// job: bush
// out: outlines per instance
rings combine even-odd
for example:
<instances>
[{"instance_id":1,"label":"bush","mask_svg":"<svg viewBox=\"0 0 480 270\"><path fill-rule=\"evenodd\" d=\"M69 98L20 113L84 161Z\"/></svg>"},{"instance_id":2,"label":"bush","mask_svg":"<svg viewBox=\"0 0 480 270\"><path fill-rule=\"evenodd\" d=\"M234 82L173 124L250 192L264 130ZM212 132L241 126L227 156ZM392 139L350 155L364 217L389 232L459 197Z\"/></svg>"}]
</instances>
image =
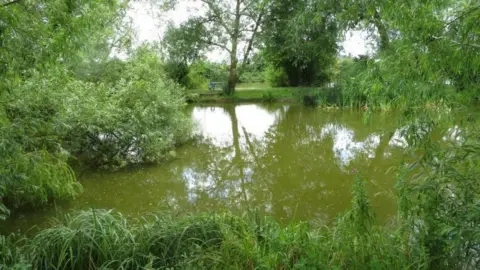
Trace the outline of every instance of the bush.
<instances>
[{"instance_id":1,"label":"bush","mask_svg":"<svg viewBox=\"0 0 480 270\"><path fill-rule=\"evenodd\" d=\"M182 88L162 76L160 61L157 57L147 52L139 52L120 73L122 78L117 81L99 82L95 83L78 80L62 69L52 69L42 74L34 72L32 76L23 81L18 81L4 103L4 115L0 115L0 182L1 214L8 214L7 206L12 209L38 206L56 199L69 199L82 190L69 164L86 165L97 168L116 168L136 163L146 163L162 161L173 147L187 140L191 131L191 124L183 109L185 105Z\"/></svg>"},{"instance_id":2,"label":"bush","mask_svg":"<svg viewBox=\"0 0 480 270\"><path fill-rule=\"evenodd\" d=\"M265 76L264 72L260 71L245 71L241 73L241 74L238 81L240 83L255 83L264 82L265 80L264 76Z\"/></svg>"},{"instance_id":3,"label":"bush","mask_svg":"<svg viewBox=\"0 0 480 270\"><path fill-rule=\"evenodd\" d=\"M265 92L267 93L262 93L262 100L266 102L273 102L275 98L273 93L270 91Z\"/></svg>"},{"instance_id":4,"label":"bush","mask_svg":"<svg viewBox=\"0 0 480 270\"><path fill-rule=\"evenodd\" d=\"M365 105L367 101L367 95L360 90L362 89L360 85L362 80L362 76L364 76L368 66L367 65L368 57L361 57L353 59L348 59L350 58L343 59L339 62L338 73L335 78L336 82L335 89L336 87L337 92L340 92L343 98L342 105L350 107L360 107Z\"/></svg>"},{"instance_id":5,"label":"bush","mask_svg":"<svg viewBox=\"0 0 480 270\"><path fill-rule=\"evenodd\" d=\"M285 71L281 68L277 68L272 66L268 66L265 71L265 76L266 80L271 87L279 87L288 86L288 77Z\"/></svg>"},{"instance_id":6,"label":"bush","mask_svg":"<svg viewBox=\"0 0 480 270\"><path fill-rule=\"evenodd\" d=\"M70 128L68 122L64 118L67 111L66 92L60 91L69 83L56 76L43 77L35 73L31 78L16 85L15 90L7 98L2 126L0 128L0 197L5 205L12 209L36 206L46 203L53 199L66 199L75 196L81 189L75 178L74 174L68 164L70 156L68 151L63 148L63 139Z\"/></svg>"},{"instance_id":7,"label":"bush","mask_svg":"<svg viewBox=\"0 0 480 270\"><path fill-rule=\"evenodd\" d=\"M207 89L209 81L207 68L203 62L198 62L190 65L189 69L187 89Z\"/></svg>"},{"instance_id":8,"label":"bush","mask_svg":"<svg viewBox=\"0 0 480 270\"><path fill-rule=\"evenodd\" d=\"M181 88L171 81L163 78L154 67L159 60L155 55L141 55L130 61L122 77L124 78L111 87L107 88L100 84L90 91L80 91L78 99L86 102L72 102L73 110L79 113L69 119L72 124L72 128L66 137L67 149L89 165L95 167L119 167L134 163L147 163L160 161L166 157L166 153L176 145L183 142L189 138L190 130L190 120L183 112L184 105L183 92Z\"/></svg>"},{"instance_id":9,"label":"bush","mask_svg":"<svg viewBox=\"0 0 480 270\"><path fill-rule=\"evenodd\" d=\"M165 74L168 79L170 79L184 87L189 88L191 82L189 76L190 71L188 65L185 63L180 62L168 61L163 65L163 69ZM121 75L117 77L119 78L117 79L121 79Z\"/></svg>"},{"instance_id":10,"label":"bush","mask_svg":"<svg viewBox=\"0 0 480 270\"><path fill-rule=\"evenodd\" d=\"M440 144L430 139L433 128L433 122L426 117L424 121L420 121L412 125L412 130L430 131L426 135L419 132L410 132L409 141L416 149L425 153L416 161L402 166L399 172L399 180L396 186L399 193L399 208L405 238L412 242L417 246L424 248L426 253L431 257L430 268L435 269L473 269L478 268L478 262L480 239L480 233L478 229L480 225L480 193L478 177L480 170L480 149L478 141L480 130L476 124L468 125L457 134L455 138L447 139Z\"/></svg>"}]
</instances>

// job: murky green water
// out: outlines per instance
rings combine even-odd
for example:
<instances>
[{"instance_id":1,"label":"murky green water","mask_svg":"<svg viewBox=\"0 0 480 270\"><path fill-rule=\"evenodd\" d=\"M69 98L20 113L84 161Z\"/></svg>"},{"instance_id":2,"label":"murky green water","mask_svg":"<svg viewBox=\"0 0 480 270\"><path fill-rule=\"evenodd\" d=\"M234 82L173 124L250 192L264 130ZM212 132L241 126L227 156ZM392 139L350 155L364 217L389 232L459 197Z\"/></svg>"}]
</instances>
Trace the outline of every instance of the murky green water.
<instances>
[{"instance_id":1,"label":"murky green water","mask_svg":"<svg viewBox=\"0 0 480 270\"><path fill-rule=\"evenodd\" d=\"M237 212L256 209L282 221L315 219L327 224L350 205L351 187L355 170L369 180L368 188L379 222L387 222L396 210L392 192L395 179L389 168L398 165L402 157L403 142L399 135L396 119L390 114L374 115L368 125L364 124L363 116L360 112L337 111L330 112L299 106L278 104L274 105L221 105L192 107L190 111L197 124L196 130L203 137L199 141L177 149L173 160L165 164L112 172L89 172L81 174L80 179L84 187L84 192L76 201L62 203L29 213L14 216L2 225L2 231L23 231L35 225L44 226L49 219L75 209L112 208L132 217L158 211L169 211L180 215L185 213L229 210Z\"/></svg>"}]
</instances>

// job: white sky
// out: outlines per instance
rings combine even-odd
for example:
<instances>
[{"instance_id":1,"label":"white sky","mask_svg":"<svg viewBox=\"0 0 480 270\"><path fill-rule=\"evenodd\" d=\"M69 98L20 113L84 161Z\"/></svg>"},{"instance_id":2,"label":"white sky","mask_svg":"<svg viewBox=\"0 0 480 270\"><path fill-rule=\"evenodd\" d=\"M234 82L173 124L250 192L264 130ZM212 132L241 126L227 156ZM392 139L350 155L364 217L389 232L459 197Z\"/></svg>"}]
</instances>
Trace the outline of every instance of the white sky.
<instances>
[{"instance_id":1,"label":"white sky","mask_svg":"<svg viewBox=\"0 0 480 270\"><path fill-rule=\"evenodd\" d=\"M170 21L177 25L187 20L191 14L199 12L201 5L199 1L189 0L191 1L179 1L175 9L167 12L159 13L157 8L145 3L139 2L133 2L128 12L128 16L132 19L133 24L136 34L136 44L140 44L144 42L152 42L160 40L166 28L167 23ZM339 55L346 55L357 56L363 54L371 54L373 50L366 32L359 30L353 30L347 32L344 38L344 41L339 44L344 48ZM215 50L206 54L208 58L213 61L220 62L227 59L227 54L221 51Z\"/></svg>"}]
</instances>

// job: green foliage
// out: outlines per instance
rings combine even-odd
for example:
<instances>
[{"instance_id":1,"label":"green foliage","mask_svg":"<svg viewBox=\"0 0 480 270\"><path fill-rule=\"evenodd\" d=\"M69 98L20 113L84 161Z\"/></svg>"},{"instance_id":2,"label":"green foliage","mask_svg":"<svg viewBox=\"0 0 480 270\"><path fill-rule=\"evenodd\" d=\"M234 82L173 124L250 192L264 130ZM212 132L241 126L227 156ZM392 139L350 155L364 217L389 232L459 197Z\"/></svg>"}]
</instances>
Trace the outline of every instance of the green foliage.
<instances>
[{"instance_id":1,"label":"green foliage","mask_svg":"<svg viewBox=\"0 0 480 270\"><path fill-rule=\"evenodd\" d=\"M70 166L73 163L98 167L118 167L141 162L157 162L164 159L171 148L187 139L190 133L190 120L183 113L184 100L182 90L178 85L164 78L162 64L151 48L141 47L126 62L116 59L107 59L112 49L129 38L124 35L121 22L126 2L108 1L53 1L41 3L34 1L20 1L0 6L0 42L2 46L0 57L3 64L0 73L3 79L0 83L0 219L11 210L34 207L56 200L73 198L81 189Z\"/></svg>"},{"instance_id":2,"label":"green foliage","mask_svg":"<svg viewBox=\"0 0 480 270\"><path fill-rule=\"evenodd\" d=\"M257 54L253 55L252 59L250 60L242 66L242 70L238 73L240 73L238 80L239 83L256 83L265 82L265 73L264 75L265 67L265 62L263 54L259 53L255 53Z\"/></svg>"},{"instance_id":3,"label":"green foliage","mask_svg":"<svg viewBox=\"0 0 480 270\"><path fill-rule=\"evenodd\" d=\"M167 60L164 66L164 71L169 78L188 89L196 89L203 88L207 85L204 75L204 66L201 60L207 45L201 40L208 34L204 26L196 20L189 20L178 27L169 24L162 41L162 46Z\"/></svg>"},{"instance_id":4,"label":"green foliage","mask_svg":"<svg viewBox=\"0 0 480 270\"><path fill-rule=\"evenodd\" d=\"M265 73L266 80L271 87L283 87L288 85L288 76L282 67L276 68L271 65L266 68Z\"/></svg>"},{"instance_id":5,"label":"green foliage","mask_svg":"<svg viewBox=\"0 0 480 270\"><path fill-rule=\"evenodd\" d=\"M242 72L238 80L240 84L241 83L260 83L265 81L264 74L263 70L259 71L251 70L253 71L248 70L250 71L246 71Z\"/></svg>"},{"instance_id":6,"label":"green foliage","mask_svg":"<svg viewBox=\"0 0 480 270\"><path fill-rule=\"evenodd\" d=\"M206 90L210 82L225 82L228 77L228 68L225 64L221 64L205 61L197 61L189 65L179 62L168 62L164 64L164 71L167 77L189 90L197 90L201 89Z\"/></svg>"},{"instance_id":7,"label":"green foliage","mask_svg":"<svg viewBox=\"0 0 480 270\"><path fill-rule=\"evenodd\" d=\"M169 61L165 63L163 68L165 73L168 78L184 87L185 87L189 88L191 81L190 76L189 78L190 72L189 68L186 63Z\"/></svg>"},{"instance_id":8,"label":"green foliage","mask_svg":"<svg viewBox=\"0 0 480 270\"><path fill-rule=\"evenodd\" d=\"M385 50L389 48L390 42L390 36L395 35L389 31L391 26L386 18L389 10L396 7L387 1L357 0L341 0L333 2L333 7L336 11L336 15L338 18L338 23L342 29L347 30L361 28L368 31L370 35L375 37L377 40L379 50Z\"/></svg>"},{"instance_id":9,"label":"green foliage","mask_svg":"<svg viewBox=\"0 0 480 270\"><path fill-rule=\"evenodd\" d=\"M207 89L210 81L216 81L212 79L217 75L213 70L212 72L212 66L214 70L218 66L207 62L195 62L189 66L188 81L187 89ZM223 76L224 81L226 77L226 73L224 78Z\"/></svg>"},{"instance_id":10,"label":"green foliage","mask_svg":"<svg viewBox=\"0 0 480 270\"><path fill-rule=\"evenodd\" d=\"M275 99L274 94L270 91L268 91L262 95L262 97L263 101L268 102L273 102Z\"/></svg>"},{"instance_id":11,"label":"green foliage","mask_svg":"<svg viewBox=\"0 0 480 270\"><path fill-rule=\"evenodd\" d=\"M204 72L204 77L209 81L220 82L224 82L227 80L228 76L228 65L224 64L220 64L211 62L203 62L205 73Z\"/></svg>"},{"instance_id":12,"label":"green foliage","mask_svg":"<svg viewBox=\"0 0 480 270\"><path fill-rule=\"evenodd\" d=\"M2 48L0 55L1 66L0 73L4 79L0 83L0 91L12 91L16 80L20 80L29 76L36 67L47 68L49 64L54 65L60 64L73 69L81 62L90 59L107 57L113 44L109 41L116 41L120 43L121 39L114 37L121 24L120 17L124 11L125 5L116 1L101 1L79 0L73 1L53 0L51 1L11 1L16 3L0 7L0 44ZM122 30L117 35L122 36Z\"/></svg>"},{"instance_id":13,"label":"green foliage","mask_svg":"<svg viewBox=\"0 0 480 270\"><path fill-rule=\"evenodd\" d=\"M368 67L368 63L369 59L365 56L361 56L353 59L347 58L343 59L339 61L338 66L338 73L336 76L336 80L335 87L336 91L341 93L342 98L342 102L337 104L349 107L360 107L365 105L367 101L367 95L364 93L359 91L360 85L362 83L361 79Z\"/></svg>"},{"instance_id":14,"label":"green foliage","mask_svg":"<svg viewBox=\"0 0 480 270\"><path fill-rule=\"evenodd\" d=\"M106 88L102 83L90 91L80 91L78 100L83 102L69 103L75 107L71 109L79 114L75 115L70 112L69 117L74 117L71 131L66 136L66 148L83 161L94 167L115 166L123 166L133 163L158 162L165 158L165 154L177 144L185 141L190 133L190 119L182 112L184 104L182 90L174 83L163 78L160 59L154 54L147 51L139 53L128 62L126 70L121 74L121 79L117 83Z\"/></svg>"},{"instance_id":15,"label":"green foliage","mask_svg":"<svg viewBox=\"0 0 480 270\"><path fill-rule=\"evenodd\" d=\"M30 269L31 265L27 262L26 258L22 252L20 247L23 241L19 241L17 236L12 234L13 235L7 236L0 235L0 269Z\"/></svg>"},{"instance_id":16,"label":"green foliage","mask_svg":"<svg viewBox=\"0 0 480 270\"><path fill-rule=\"evenodd\" d=\"M229 73L226 87L224 92L229 95L234 93L236 84L239 76L237 69L243 70L249 60L249 56L253 49L260 29L263 23L263 18L269 1L259 0L240 0L232 1L202 0L200 8L206 12L198 12L184 23L176 28L169 26L166 35L164 39L164 43L170 57L181 58L183 62L194 62L193 58L197 58L201 53L203 49L210 48L215 48L228 53L229 57ZM238 54L243 51L243 58L239 64ZM239 47L244 45L244 49Z\"/></svg>"},{"instance_id":17,"label":"green foliage","mask_svg":"<svg viewBox=\"0 0 480 270\"><path fill-rule=\"evenodd\" d=\"M386 27L387 37L381 38L380 43L386 43L381 40L390 39L388 46L383 46L375 58L366 60L366 69L361 68L360 61L354 76L349 75L351 71L345 70L339 82L347 106L361 106L363 102L373 109L414 108L421 107L426 105L438 107L443 106L455 106L459 103L475 102L479 87L478 75L480 71L479 45L475 37L479 30L478 24L473 23L480 18L480 6L472 2L461 3L454 1L432 1L427 3L410 5L403 3L399 5L391 5L386 2L364 1L355 1L357 5L350 5L349 8L360 8L362 14L367 16L358 19L373 18L375 21L375 16L381 16L382 27Z\"/></svg>"},{"instance_id":18,"label":"green foliage","mask_svg":"<svg viewBox=\"0 0 480 270\"><path fill-rule=\"evenodd\" d=\"M108 85L112 85L119 81L126 68L127 62L116 58L110 58L106 60L99 62L92 62L84 63L82 67L77 69L73 75L76 78L83 81L95 83L104 83Z\"/></svg>"},{"instance_id":19,"label":"green foliage","mask_svg":"<svg viewBox=\"0 0 480 270\"><path fill-rule=\"evenodd\" d=\"M162 40L162 47L169 61L184 64L192 63L200 59L206 48L206 44L201 40L209 33L207 33L204 25L195 20L189 20L177 27L169 24Z\"/></svg>"},{"instance_id":20,"label":"green foliage","mask_svg":"<svg viewBox=\"0 0 480 270\"><path fill-rule=\"evenodd\" d=\"M444 134L448 139L446 143L440 144L431 140L428 135L418 139L419 134L412 134L414 138L412 142L416 149L420 150L425 153L414 163L404 165L399 172L399 179L397 186L400 195L399 208L403 223L403 229L409 242L418 247L423 247L431 258L430 267L434 269L461 269L478 268L478 246L480 242L480 234L478 230L480 223L480 207L479 203L480 193L478 180L480 160L480 150L477 140L480 131L474 123L461 131ZM419 122L418 125L426 126L426 122Z\"/></svg>"},{"instance_id":21,"label":"green foliage","mask_svg":"<svg viewBox=\"0 0 480 270\"><path fill-rule=\"evenodd\" d=\"M336 41L337 29L333 14L324 1L315 1L315 2L299 0L293 1L273 1L269 7L269 11L266 21L263 33L263 37L265 45L264 51L266 62L278 69L283 69L288 77L288 86L308 86L315 85L320 86L330 81L331 74L330 70L335 60L335 56L337 47Z\"/></svg>"}]
</instances>

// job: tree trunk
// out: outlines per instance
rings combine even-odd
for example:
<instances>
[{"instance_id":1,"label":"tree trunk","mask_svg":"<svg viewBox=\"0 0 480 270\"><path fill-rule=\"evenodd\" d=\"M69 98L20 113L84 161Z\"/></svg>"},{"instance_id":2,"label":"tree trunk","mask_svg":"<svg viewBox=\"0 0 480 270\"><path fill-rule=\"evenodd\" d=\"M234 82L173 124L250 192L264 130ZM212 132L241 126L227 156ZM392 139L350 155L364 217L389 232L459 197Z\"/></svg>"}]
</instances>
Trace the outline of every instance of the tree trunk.
<instances>
[{"instance_id":1,"label":"tree trunk","mask_svg":"<svg viewBox=\"0 0 480 270\"><path fill-rule=\"evenodd\" d=\"M265 8L263 7L262 7L256 20L255 21L255 25L253 30L252 35L248 43L246 50L244 54L243 61L238 72L239 77L243 72L248 61L248 59L249 55L253 48L253 43L263 17Z\"/></svg>"},{"instance_id":2,"label":"tree trunk","mask_svg":"<svg viewBox=\"0 0 480 270\"><path fill-rule=\"evenodd\" d=\"M234 93L237 80L237 54L238 40L240 32L240 6L241 0L237 0L236 2L235 19L233 28L233 32L231 38L232 44L232 48L230 54L230 58L231 64L230 62L229 76L227 85L226 90L226 94L230 95Z\"/></svg>"},{"instance_id":3,"label":"tree trunk","mask_svg":"<svg viewBox=\"0 0 480 270\"><path fill-rule=\"evenodd\" d=\"M229 74L227 86L226 90L226 94L230 95L234 93L237 79L237 59L236 54L237 50L237 46L236 44L232 46L232 50L230 58L231 58L231 62L229 70Z\"/></svg>"}]
</instances>

